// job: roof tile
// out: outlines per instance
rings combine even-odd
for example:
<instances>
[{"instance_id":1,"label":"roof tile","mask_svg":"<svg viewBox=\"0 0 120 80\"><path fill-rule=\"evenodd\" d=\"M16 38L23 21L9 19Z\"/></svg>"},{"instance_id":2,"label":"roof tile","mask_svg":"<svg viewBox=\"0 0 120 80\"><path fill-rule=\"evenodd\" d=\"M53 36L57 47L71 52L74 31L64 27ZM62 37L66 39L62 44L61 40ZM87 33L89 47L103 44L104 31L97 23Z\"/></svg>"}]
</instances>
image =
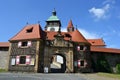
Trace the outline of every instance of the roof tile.
<instances>
[{"instance_id":1,"label":"roof tile","mask_svg":"<svg viewBox=\"0 0 120 80\"><path fill-rule=\"evenodd\" d=\"M25 26L22 30L13 37L10 39L10 41L15 40L19 40L32 39L37 39L42 38L43 31L42 30L39 24L32 24L34 25L29 25ZM34 29L30 32L27 32L28 29L30 29L32 28Z\"/></svg>"},{"instance_id":2,"label":"roof tile","mask_svg":"<svg viewBox=\"0 0 120 80\"><path fill-rule=\"evenodd\" d=\"M103 39L87 39L89 43L93 46L105 46L105 41L104 43Z\"/></svg>"},{"instance_id":3,"label":"roof tile","mask_svg":"<svg viewBox=\"0 0 120 80\"><path fill-rule=\"evenodd\" d=\"M119 54L120 54L120 49L108 48L100 48L91 46L91 51L94 52L99 52L103 53L101 52L110 53L115 53L116 55L116 53Z\"/></svg>"},{"instance_id":4,"label":"roof tile","mask_svg":"<svg viewBox=\"0 0 120 80\"><path fill-rule=\"evenodd\" d=\"M79 42L89 43L81 33L77 30L76 29L73 33L72 31L72 41Z\"/></svg>"},{"instance_id":5,"label":"roof tile","mask_svg":"<svg viewBox=\"0 0 120 80\"><path fill-rule=\"evenodd\" d=\"M10 43L8 42L0 42L0 47L9 47Z\"/></svg>"}]
</instances>

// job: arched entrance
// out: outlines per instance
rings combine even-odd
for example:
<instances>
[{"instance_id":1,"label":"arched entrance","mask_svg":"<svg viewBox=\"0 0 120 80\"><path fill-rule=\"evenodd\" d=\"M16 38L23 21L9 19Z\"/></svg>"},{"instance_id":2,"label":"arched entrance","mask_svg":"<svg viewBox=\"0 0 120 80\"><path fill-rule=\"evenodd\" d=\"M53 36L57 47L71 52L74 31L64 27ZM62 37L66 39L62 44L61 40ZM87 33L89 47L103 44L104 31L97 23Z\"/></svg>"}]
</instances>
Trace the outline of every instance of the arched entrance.
<instances>
[{"instance_id":1,"label":"arched entrance","mask_svg":"<svg viewBox=\"0 0 120 80\"><path fill-rule=\"evenodd\" d=\"M64 55L60 54L53 54L51 58L51 62L50 67L51 73L64 73L66 70L66 59Z\"/></svg>"}]
</instances>

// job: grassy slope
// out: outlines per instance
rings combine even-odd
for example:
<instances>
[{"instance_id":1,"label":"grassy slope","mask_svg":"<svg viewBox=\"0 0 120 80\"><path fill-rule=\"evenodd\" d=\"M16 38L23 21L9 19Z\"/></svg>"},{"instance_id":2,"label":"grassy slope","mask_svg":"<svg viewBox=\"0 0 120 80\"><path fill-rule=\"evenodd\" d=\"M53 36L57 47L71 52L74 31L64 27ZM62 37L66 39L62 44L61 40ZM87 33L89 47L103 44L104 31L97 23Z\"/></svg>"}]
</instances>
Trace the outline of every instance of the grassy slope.
<instances>
[{"instance_id":1,"label":"grassy slope","mask_svg":"<svg viewBox=\"0 0 120 80\"><path fill-rule=\"evenodd\" d=\"M101 76L107 77L120 79L120 74L116 74L106 73L99 73L96 75Z\"/></svg>"}]
</instances>

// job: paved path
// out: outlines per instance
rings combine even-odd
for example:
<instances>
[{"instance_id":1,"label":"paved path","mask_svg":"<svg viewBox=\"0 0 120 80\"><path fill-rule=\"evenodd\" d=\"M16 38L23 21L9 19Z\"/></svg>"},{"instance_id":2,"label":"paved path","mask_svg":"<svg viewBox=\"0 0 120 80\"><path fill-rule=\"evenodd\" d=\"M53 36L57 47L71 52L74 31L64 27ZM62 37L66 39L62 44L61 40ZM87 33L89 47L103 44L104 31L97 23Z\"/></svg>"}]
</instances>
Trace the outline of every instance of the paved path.
<instances>
[{"instance_id":1,"label":"paved path","mask_svg":"<svg viewBox=\"0 0 120 80\"><path fill-rule=\"evenodd\" d=\"M98 75L93 73L89 74L82 74L78 73L74 74L75 73L71 74L67 74L63 73L64 74L59 73L53 74L50 73L46 74L42 73L44 74L38 73L0 73L0 80L118 80L120 79L111 78L102 76L98 76Z\"/></svg>"},{"instance_id":2,"label":"paved path","mask_svg":"<svg viewBox=\"0 0 120 80\"><path fill-rule=\"evenodd\" d=\"M82 77L79 76L81 75L75 74L60 74L58 73L59 74L54 74L48 73L48 74L34 73L36 74L32 73L27 74L29 73L0 73L0 80L87 80Z\"/></svg>"}]
</instances>

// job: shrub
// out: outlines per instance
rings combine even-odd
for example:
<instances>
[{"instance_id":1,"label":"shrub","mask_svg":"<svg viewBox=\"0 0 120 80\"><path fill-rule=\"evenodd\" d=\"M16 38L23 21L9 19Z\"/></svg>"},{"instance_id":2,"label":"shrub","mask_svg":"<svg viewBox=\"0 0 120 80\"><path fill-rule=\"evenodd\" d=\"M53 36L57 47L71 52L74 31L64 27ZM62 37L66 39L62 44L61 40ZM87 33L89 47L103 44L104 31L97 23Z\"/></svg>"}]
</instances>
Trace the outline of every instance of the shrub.
<instances>
[{"instance_id":1,"label":"shrub","mask_svg":"<svg viewBox=\"0 0 120 80\"><path fill-rule=\"evenodd\" d=\"M120 73L120 64L117 64L116 66L116 70L119 75Z\"/></svg>"},{"instance_id":2,"label":"shrub","mask_svg":"<svg viewBox=\"0 0 120 80\"><path fill-rule=\"evenodd\" d=\"M101 72L106 72L110 73L111 71L111 69L105 57L106 56L100 56L99 58L98 56L97 63L96 67L97 65L97 70Z\"/></svg>"}]
</instances>

